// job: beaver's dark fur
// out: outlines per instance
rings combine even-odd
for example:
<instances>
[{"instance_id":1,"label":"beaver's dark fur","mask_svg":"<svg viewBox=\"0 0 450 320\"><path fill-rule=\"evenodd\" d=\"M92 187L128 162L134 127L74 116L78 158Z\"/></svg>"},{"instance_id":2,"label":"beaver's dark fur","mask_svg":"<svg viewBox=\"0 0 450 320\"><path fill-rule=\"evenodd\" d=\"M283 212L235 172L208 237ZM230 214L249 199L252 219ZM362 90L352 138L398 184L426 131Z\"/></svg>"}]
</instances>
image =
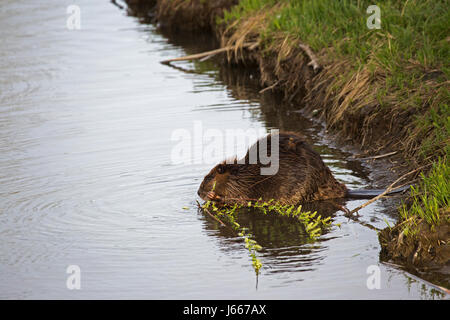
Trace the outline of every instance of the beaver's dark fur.
<instances>
[{"instance_id":1,"label":"beaver's dark fur","mask_svg":"<svg viewBox=\"0 0 450 320\"><path fill-rule=\"evenodd\" d=\"M203 200L215 200L227 203L245 203L251 200L259 200L268 201L272 199L284 204L291 204L344 197L347 192L346 186L335 179L330 170L324 163L319 154L308 145L299 134L291 132L280 132L278 136L279 140L279 168L277 173L272 175L262 175L260 169L270 165L262 165L258 158L257 164L249 164L249 158L250 150L265 145L265 141L261 139L250 148L245 157L245 164L238 164L236 160L232 163L221 162L212 169L206 176L200 186L198 193ZM270 150L272 137L270 134L267 138L267 150Z\"/></svg>"}]
</instances>

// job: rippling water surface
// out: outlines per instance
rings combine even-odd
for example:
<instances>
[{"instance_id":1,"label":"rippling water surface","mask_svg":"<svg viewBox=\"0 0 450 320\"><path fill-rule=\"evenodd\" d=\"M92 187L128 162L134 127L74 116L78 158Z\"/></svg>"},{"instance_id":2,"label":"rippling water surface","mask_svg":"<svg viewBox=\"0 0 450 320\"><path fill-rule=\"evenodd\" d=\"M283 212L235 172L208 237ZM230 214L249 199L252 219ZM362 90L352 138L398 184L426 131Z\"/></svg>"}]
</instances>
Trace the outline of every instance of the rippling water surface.
<instances>
[{"instance_id":1,"label":"rippling water surface","mask_svg":"<svg viewBox=\"0 0 450 320\"><path fill-rule=\"evenodd\" d=\"M222 69L213 61L176 63L182 70L159 64L161 60L207 49L208 43L202 39L168 38L156 31L154 26L143 24L106 1L76 1L81 10L81 30L68 30L66 25L68 1L44 1L5 0L0 5L0 279L0 298L210 298L298 299L308 298L441 298L440 294L421 280L379 262L379 246L376 232L355 221L344 218L341 211L334 213L334 223L340 223L314 243L308 243L300 226L284 219L254 215L241 217L241 223L249 228L263 248L259 255L263 268L257 282L250 258L241 239L196 210L197 188L212 164L175 165L170 158L175 143L170 138L175 129L193 130L196 121L200 121L205 129L263 129L280 128L302 132L322 155L338 178L354 188L370 186L368 168L351 159L351 152L339 150L318 124L313 123L269 93L260 95L255 73L245 71ZM384 212L380 202L361 210L361 220L380 228L396 220ZM81 270L81 290L67 290L68 265L78 265ZM371 265L379 266L381 271L381 290L367 289L367 268ZM349 209L361 204L359 200L347 202Z\"/></svg>"}]
</instances>

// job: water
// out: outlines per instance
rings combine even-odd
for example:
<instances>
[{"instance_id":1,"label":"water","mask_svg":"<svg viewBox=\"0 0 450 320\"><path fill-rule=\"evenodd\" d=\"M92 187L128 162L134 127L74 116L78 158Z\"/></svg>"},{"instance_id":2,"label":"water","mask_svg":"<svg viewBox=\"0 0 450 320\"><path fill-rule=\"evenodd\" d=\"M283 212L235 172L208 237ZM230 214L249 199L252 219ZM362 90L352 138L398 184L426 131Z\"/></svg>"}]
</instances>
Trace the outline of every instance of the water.
<instances>
[{"instance_id":1,"label":"water","mask_svg":"<svg viewBox=\"0 0 450 320\"><path fill-rule=\"evenodd\" d=\"M369 168L351 159L351 153L335 147L320 125L310 121L269 93L260 96L255 73L221 68L213 61L176 63L185 71L159 64L161 60L204 50L209 44L201 39L168 38L158 33L152 25L140 24L137 19L126 15L108 1L76 1L81 10L81 30L68 30L66 25L68 1L57 1L5 0L0 5L0 239L0 298L39 299L141 298L160 299L220 298L277 299L443 298L442 294L423 281L379 261L379 246L376 232L356 221L346 219L340 211L333 214L335 226L315 243L305 243L301 227L285 219L248 216L241 217L263 248L259 255L263 268L257 282L248 252L238 235L223 228L196 209L197 187L212 164L175 165L170 158L175 143L170 138L175 129L193 130L195 122L200 120L205 129L254 128L279 128L301 131L322 155L337 177L353 188L370 186ZM379 228L396 220L385 212L382 201L361 210L361 220ZM78 265L81 271L81 290L69 290L66 285L69 265ZM368 290L367 269L371 264L380 267L381 289ZM346 202L350 209L363 202L359 200Z\"/></svg>"}]
</instances>

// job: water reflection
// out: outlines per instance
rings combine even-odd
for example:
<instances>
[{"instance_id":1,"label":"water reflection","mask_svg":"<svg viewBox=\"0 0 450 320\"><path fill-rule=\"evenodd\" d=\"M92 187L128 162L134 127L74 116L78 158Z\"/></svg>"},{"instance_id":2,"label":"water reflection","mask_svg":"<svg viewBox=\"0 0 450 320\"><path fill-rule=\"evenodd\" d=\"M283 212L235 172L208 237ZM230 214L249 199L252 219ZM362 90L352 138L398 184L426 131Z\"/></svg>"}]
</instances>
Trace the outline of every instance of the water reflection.
<instances>
[{"instance_id":1,"label":"water reflection","mask_svg":"<svg viewBox=\"0 0 450 320\"><path fill-rule=\"evenodd\" d=\"M325 229L320 239L316 241L311 240L305 230L304 225L294 218L282 217L273 213L264 214L260 211L253 209L244 208L236 212L236 220L242 228L248 229L251 234L253 239L263 248L258 254L264 261L264 267L269 273L286 272L311 271L315 269L326 254L328 247L326 242L333 237L327 236L328 230ZM244 245L242 238L237 236L237 231L227 227L223 227L220 223L211 219L205 215L205 228L210 231L215 231L213 236L221 238L222 249L227 251L231 247L235 248ZM323 218L330 217L338 210L337 206L339 202L329 201L315 202L317 203L305 204L301 207L303 211L319 211ZM200 215L204 212L199 210Z\"/></svg>"}]
</instances>

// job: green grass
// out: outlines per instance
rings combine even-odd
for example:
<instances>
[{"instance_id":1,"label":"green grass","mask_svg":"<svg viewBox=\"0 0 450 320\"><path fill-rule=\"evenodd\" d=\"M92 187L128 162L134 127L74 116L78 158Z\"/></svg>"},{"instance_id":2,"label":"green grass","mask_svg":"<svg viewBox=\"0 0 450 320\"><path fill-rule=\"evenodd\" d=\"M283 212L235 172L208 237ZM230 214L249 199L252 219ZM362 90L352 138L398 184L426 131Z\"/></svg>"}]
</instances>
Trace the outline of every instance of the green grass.
<instances>
[{"instance_id":1,"label":"green grass","mask_svg":"<svg viewBox=\"0 0 450 320\"><path fill-rule=\"evenodd\" d=\"M427 1L411 0L405 6L405 1L377 1L381 11L381 29L367 29L366 22L369 16L366 12L367 7L374 1L296 0L284 0L280 1L266 0L243 0L229 12L226 12L223 21L228 22L248 16L259 10L281 4L280 8L277 13L270 18L265 31L269 35L279 31L299 38L316 51L328 47L333 47L338 54L353 57L361 63L368 63L374 56L385 68L395 70L401 66L400 62L411 59L417 60L422 66L439 68L448 75L448 63L449 59L448 40L450 25L450 13L448 1Z\"/></svg>"},{"instance_id":2,"label":"green grass","mask_svg":"<svg viewBox=\"0 0 450 320\"><path fill-rule=\"evenodd\" d=\"M446 160L439 159L433 166L428 175L421 174L421 182L416 186L411 188L412 205L408 206L403 204L399 211L402 219L405 223L404 230L414 232L415 230L414 226L417 222L417 218L423 219L431 226L439 225L442 223L449 223L448 209L450 204L450 167Z\"/></svg>"}]
</instances>

